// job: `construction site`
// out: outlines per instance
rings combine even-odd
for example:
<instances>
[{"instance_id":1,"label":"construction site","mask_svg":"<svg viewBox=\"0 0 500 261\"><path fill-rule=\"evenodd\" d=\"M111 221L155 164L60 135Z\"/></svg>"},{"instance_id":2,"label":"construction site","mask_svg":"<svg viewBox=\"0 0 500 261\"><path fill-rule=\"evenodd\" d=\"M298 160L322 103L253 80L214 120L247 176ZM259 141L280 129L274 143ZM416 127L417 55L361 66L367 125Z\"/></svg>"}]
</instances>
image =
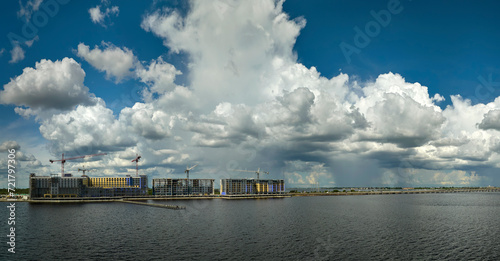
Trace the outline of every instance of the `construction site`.
<instances>
[{"instance_id":1,"label":"construction site","mask_svg":"<svg viewBox=\"0 0 500 261\"><path fill-rule=\"evenodd\" d=\"M160 179L153 179L152 183L153 195L158 196L183 196L190 195L205 196L214 194L214 179L178 179L162 178Z\"/></svg>"},{"instance_id":2,"label":"construction site","mask_svg":"<svg viewBox=\"0 0 500 261\"><path fill-rule=\"evenodd\" d=\"M277 180L271 179L267 180L245 179L222 179L220 182L220 191L221 195L257 195L268 195L285 194L285 185L284 180Z\"/></svg>"},{"instance_id":3,"label":"construction site","mask_svg":"<svg viewBox=\"0 0 500 261\"><path fill-rule=\"evenodd\" d=\"M241 170L235 169L231 171L240 172L248 172L256 174L256 179L221 179L220 184L220 192L221 196L228 196L255 195L278 195L285 194L285 185L284 180L272 179L260 179L261 171L259 167L257 170ZM269 172L262 171L263 174L269 174Z\"/></svg>"},{"instance_id":4,"label":"construction site","mask_svg":"<svg viewBox=\"0 0 500 261\"><path fill-rule=\"evenodd\" d=\"M49 176L37 176L33 173L30 174L29 185L31 199L42 198L90 198L113 197L139 197L147 196L148 192L148 180L147 175L138 175L138 162L140 158L138 155L132 162L136 162L136 176L127 175L124 177L88 177L85 172L91 172L91 169L79 168L78 172L82 171L84 173L79 177L74 176L64 171L64 165L66 161L107 155L107 153L103 153L65 158L63 153L61 159L53 160L48 160L52 163L57 162L61 162L61 174L52 174Z\"/></svg>"},{"instance_id":5,"label":"construction site","mask_svg":"<svg viewBox=\"0 0 500 261\"><path fill-rule=\"evenodd\" d=\"M123 177L89 177L86 173L94 170L82 168L78 168L78 172L83 171L82 175L78 177L64 171L65 161L107 155L106 153L88 155L65 158L63 153L61 159L54 160L50 160L51 163L57 162L61 162L61 174L52 174L49 176L38 176L34 173L30 174L29 185L31 199L94 198L134 197L145 198L179 197L214 196L215 192L214 185L215 179L190 179L189 174L197 165L185 168L186 178L156 178L152 180L152 195L148 196L148 177L145 175L139 175L139 168L138 164L141 156L137 155L131 162L135 162L136 168L136 176L127 175ZM263 195L280 195L285 194L285 185L284 180L266 179L260 180L260 167L257 171L239 170L233 170L240 172L251 172L257 174L257 179L224 179L220 180L220 196ZM262 172L266 175L270 172Z\"/></svg>"},{"instance_id":6,"label":"construction site","mask_svg":"<svg viewBox=\"0 0 500 261\"><path fill-rule=\"evenodd\" d=\"M186 166L185 172L186 174L186 179L175 179L165 178L153 179L153 195L158 196L193 196L191 195L201 196L214 195L214 179L190 179L189 176L190 171L198 165L195 165L191 167Z\"/></svg>"},{"instance_id":7,"label":"construction site","mask_svg":"<svg viewBox=\"0 0 500 261\"><path fill-rule=\"evenodd\" d=\"M146 196L148 192L148 182L146 174L138 177L125 176L127 177L97 177L91 178L85 175L80 177L75 177L68 175L61 177L57 175L45 176L37 176L32 173L29 180L30 190L30 198L45 198L86 197L129 197Z\"/></svg>"}]
</instances>

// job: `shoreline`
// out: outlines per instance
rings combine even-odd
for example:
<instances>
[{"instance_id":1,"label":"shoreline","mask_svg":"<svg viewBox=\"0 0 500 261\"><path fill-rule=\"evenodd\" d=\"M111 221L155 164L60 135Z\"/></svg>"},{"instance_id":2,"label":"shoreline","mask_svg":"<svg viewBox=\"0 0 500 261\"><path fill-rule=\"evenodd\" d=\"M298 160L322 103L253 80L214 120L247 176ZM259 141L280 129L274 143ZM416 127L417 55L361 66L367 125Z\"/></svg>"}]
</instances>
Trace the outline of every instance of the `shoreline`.
<instances>
[{"instance_id":1,"label":"shoreline","mask_svg":"<svg viewBox=\"0 0 500 261\"><path fill-rule=\"evenodd\" d=\"M0 199L0 202L25 202L37 204L46 204L69 203L83 203L116 202L137 202L150 200L155 201L168 201L172 200L176 201L181 200L202 200L225 199L260 199L283 198L291 197L291 194L283 194L279 195L238 195L222 196L218 195L208 196L173 196L151 197L107 197L85 198L47 198L25 199Z\"/></svg>"},{"instance_id":2,"label":"shoreline","mask_svg":"<svg viewBox=\"0 0 500 261\"><path fill-rule=\"evenodd\" d=\"M454 193L491 193L500 192L500 188L483 188L479 189L431 189L423 190L373 191L357 191L335 192L327 192L289 193L277 195L232 195L192 196L173 196L129 197L111 197L89 198L47 198L25 199L8 199L4 198L0 199L0 202L18 202L41 203L81 203L104 202L142 201L153 200L153 201L160 200L164 201L175 200L200 200L223 199L262 199L285 198L296 197L319 196L346 196L369 195L391 195L414 194L431 194Z\"/></svg>"},{"instance_id":3,"label":"shoreline","mask_svg":"<svg viewBox=\"0 0 500 261\"><path fill-rule=\"evenodd\" d=\"M404 190L390 191L392 190L386 191L357 191L335 192L327 192L329 193L321 192L296 193L290 193L294 196L340 196L363 195L380 195L403 194L427 194L450 193L489 193L500 192L500 188L493 188L489 189L439 189L417 190Z\"/></svg>"}]
</instances>

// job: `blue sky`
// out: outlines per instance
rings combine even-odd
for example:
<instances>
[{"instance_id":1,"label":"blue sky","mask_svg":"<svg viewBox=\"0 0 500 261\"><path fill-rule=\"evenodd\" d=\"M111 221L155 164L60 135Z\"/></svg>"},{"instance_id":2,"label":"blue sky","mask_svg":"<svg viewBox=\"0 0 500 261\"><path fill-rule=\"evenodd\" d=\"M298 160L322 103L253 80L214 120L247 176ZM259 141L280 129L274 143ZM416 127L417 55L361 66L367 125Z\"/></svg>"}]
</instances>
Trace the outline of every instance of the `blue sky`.
<instances>
[{"instance_id":1,"label":"blue sky","mask_svg":"<svg viewBox=\"0 0 500 261\"><path fill-rule=\"evenodd\" d=\"M500 102L495 100L500 94L500 53L497 49L500 38L496 2L447 1L266 1L243 3L239 1L97 1L31 0L6 2L1 15L0 61L3 65L0 72L1 148L16 147L19 151L19 180L27 187L27 173L33 172L42 175L59 172L60 167L47 162L63 153L72 156L106 152L107 156L84 161L68 162L66 168L74 173L83 164L96 169L101 176L133 174L135 166L129 162L136 153L143 156L142 171L151 177L184 177L184 166L196 164L201 178L244 177L230 169L269 169L271 178L284 178L290 186L400 186L461 186L498 185ZM370 35L365 46L356 45L356 28ZM2 175L0 187L6 187L6 159L0 159ZM359 48L347 58L341 47L342 43ZM379 23L373 14L391 14L386 26ZM26 31L30 24L37 32Z\"/></svg>"},{"instance_id":2,"label":"blue sky","mask_svg":"<svg viewBox=\"0 0 500 261\"><path fill-rule=\"evenodd\" d=\"M469 1L401 1L402 12L391 16L391 21L371 42L359 55L352 55L352 61L349 65L337 46L343 41L352 44L355 33L353 27L363 28L366 24L375 19L369 14L372 10L376 12L387 8L388 1L319 1L312 4L301 1L285 1L284 8L293 17L303 15L307 20L308 25L302 30L295 47L301 62L307 66L316 66L321 73L327 77L335 76L339 69L348 74L357 75L364 79L370 79L388 71L400 73L410 82L419 82L429 88L430 94L439 93L444 96L460 94L464 97L473 97L479 76L485 77L490 74L500 77L498 44L500 40L500 33L497 28L499 3L492 1L484 1L480 4ZM491 101L500 94L497 92L488 99L481 99L481 103ZM449 98L444 104L449 104Z\"/></svg>"}]
</instances>

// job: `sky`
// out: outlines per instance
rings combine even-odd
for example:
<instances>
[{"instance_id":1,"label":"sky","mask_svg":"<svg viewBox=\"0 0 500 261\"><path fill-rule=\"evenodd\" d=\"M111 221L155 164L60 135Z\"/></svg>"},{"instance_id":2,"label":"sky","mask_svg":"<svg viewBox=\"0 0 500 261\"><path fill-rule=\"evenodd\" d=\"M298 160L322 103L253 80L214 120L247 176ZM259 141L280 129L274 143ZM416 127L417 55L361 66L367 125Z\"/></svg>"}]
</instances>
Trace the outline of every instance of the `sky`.
<instances>
[{"instance_id":1,"label":"sky","mask_svg":"<svg viewBox=\"0 0 500 261\"><path fill-rule=\"evenodd\" d=\"M80 175L78 168L92 169L91 177L135 175L135 164L130 161L140 154L139 173L152 178L184 178L186 166L198 165L189 173L191 178L230 178L255 178L255 174L233 170L261 170L261 178L284 179L288 187L441 186L500 186L500 59L499 3L495 1L307 1L240 1L226 0L204 1L130 1L23 0L5 2L1 12L0 45L0 127L0 187L8 187L8 149L16 149L16 186L27 187L29 173L40 175L61 174L61 165L48 160L100 153L108 155L66 161L65 172Z\"/></svg>"}]
</instances>

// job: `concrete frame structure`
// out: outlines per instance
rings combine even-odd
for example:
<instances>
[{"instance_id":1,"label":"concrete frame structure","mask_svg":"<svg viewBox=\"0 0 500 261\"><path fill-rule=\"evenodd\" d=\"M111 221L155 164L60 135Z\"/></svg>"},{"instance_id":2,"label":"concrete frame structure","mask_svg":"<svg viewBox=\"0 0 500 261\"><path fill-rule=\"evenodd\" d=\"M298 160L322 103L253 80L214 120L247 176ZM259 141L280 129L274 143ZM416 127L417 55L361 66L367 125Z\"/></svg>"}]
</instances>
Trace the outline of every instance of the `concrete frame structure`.
<instances>
[{"instance_id":1,"label":"concrete frame structure","mask_svg":"<svg viewBox=\"0 0 500 261\"><path fill-rule=\"evenodd\" d=\"M252 179L221 179L221 185L220 189L221 195L245 195L268 194L285 194L285 185L284 180L266 180L258 179L260 180Z\"/></svg>"},{"instance_id":2,"label":"concrete frame structure","mask_svg":"<svg viewBox=\"0 0 500 261\"><path fill-rule=\"evenodd\" d=\"M85 175L78 177L74 177L70 175L65 175L63 178L56 174L50 176L37 176L32 173L29 180L30 190L30 197L34 198L51 197L49 198L60 197L106 197L129 196L143 196L147 195L148 190L147 175L142 175L135 177L128 176L126 177L114 177L92 178Z\"/></svg>"},{"instance_id":3,"label":"concrete frame structure","mask_svg":"<svg viewBox=\"0 0 500 261\"><path fill-rule=\"evenodd\" d=\"M200 195L214 195L214 179L189 179L189 187L187 179L179 179L161 178L153 179L153 195L171 196Z\"/></svg>"}]
</instances>

